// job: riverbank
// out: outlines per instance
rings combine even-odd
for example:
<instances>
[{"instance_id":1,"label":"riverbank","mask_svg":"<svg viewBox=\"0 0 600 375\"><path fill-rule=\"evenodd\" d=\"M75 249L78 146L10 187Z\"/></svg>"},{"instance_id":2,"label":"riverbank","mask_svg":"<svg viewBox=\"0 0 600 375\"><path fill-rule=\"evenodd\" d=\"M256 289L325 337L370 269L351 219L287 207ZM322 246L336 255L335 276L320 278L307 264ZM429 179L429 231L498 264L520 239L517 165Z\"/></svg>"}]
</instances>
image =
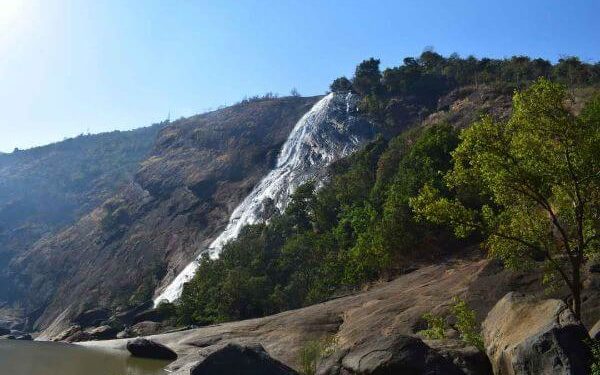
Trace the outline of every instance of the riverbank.
<instances>
[{"instance_id":1,"label":"riverbank","mask_svg":"<svg viewBox=\"0 0 600 375\"><path fill-rule=\"evenodd\" d=\"M369 290L323 303L262 318L232 322L183 331L149 336L153 340L171 348L180 356L169 368L173 369L195 360L199 348L227 342L250 343L260 343L276 359L294 368L299 366L299 352L308 342L335 335L338 346L351 348L361 343L370 342L391 334L414 335L423 328L423 315L432 312L438 314L446 312L452 304L452 296L462 296L478 313L477 317L481 322L497 301L512 288L531 293L538 293L541 289L536 282L536 276L504 270L493 261L477 259L449 261L443 264L427 266L402 276L392 281L372 286ZM129 338L103 341L82 342L78 345L124 350Z\"/></svg>"}]
</instances>

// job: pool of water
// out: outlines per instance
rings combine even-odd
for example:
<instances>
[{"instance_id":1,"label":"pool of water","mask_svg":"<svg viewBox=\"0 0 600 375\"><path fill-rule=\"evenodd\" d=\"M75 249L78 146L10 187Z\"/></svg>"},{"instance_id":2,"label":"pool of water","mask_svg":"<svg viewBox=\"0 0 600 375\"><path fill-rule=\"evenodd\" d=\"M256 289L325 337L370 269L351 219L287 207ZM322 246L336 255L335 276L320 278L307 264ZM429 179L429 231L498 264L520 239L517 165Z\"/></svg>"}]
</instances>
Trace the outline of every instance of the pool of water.
<instances>
[{"instance_id":1,"label":"pool of water","mask_svg":"<svg viewBox=\"0 0 600 375\"><path fill-rule=\"evenodd\" d=\"M60 343L10 340L0 340L0 374L5 375L166 375L167 373L164 369L168 362L156 360L143 359L132 357L126 352L117 350L90 348L74 345Z\"/></svg>"}]
</instances>

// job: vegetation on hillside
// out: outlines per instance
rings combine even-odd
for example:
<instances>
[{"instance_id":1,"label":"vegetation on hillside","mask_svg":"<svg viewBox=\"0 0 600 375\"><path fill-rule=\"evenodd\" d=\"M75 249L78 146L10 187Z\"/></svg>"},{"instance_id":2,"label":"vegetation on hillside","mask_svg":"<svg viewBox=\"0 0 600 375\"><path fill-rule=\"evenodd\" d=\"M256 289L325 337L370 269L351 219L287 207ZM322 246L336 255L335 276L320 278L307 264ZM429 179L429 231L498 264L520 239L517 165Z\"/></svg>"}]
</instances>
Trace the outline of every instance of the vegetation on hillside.
<instances>
[{"instance_id":1,"label":"vegetation on hillside","mask_svg":"<svg viewBox=\"0 0 600 375\"><path fill-rule=\"evenodd\" d=\"M543 59L532 59L526 56L516 56L506 59L492 59L486 58L478 59L472 56L462 58L456 54L445 57L431 50L426 50L418 57L406 57L400 66L388 68L382 72L379 67L380 61L373 58L364 61L359 64L351 81L344 77L337 78L330 87L333 92L351 89L362 96L361 108L372 116L381 124L384 131L397 132L404 129L412 119L421 120L437 106L440 97L459 87L488 85L500 92L512 93L516 89L522 89L541 76L572 87L583 85L600 85L600 63L588 64L581 61L576 57L563 57L554 65Z\"/></svg>"},{"instance_id":2,"label":"vegetation on hillside","mask_svg":"<svg viewBox=\"0 0 600 375\"><path fill-rule=\"evenodd\" d=\"M456 133L449 125L441 125L406 133L388 142L381 138L362 151L335 165L331 182L317 192L312 182L298 188L285 212L272 218L268 224L259 224L245 227L237 239L227 244L218 259L203 258L195 278L185 286L179 305L180 316L185 323L205 324L234 319L241 319L265 315L322 301L342 289L354 288L379 277L399 273L414 260L432 258L448 248L454 240L451 234L436 225L417 223L410 210L409 201L425 183L443 188L442 174L450 169L450 153L459 142Z\"/></svg>"},{"instance_id":3,"label":"vegetation on hillside","mask_svg":"<svg viewBox=\"0 0 600 375\"><path fill-rule=\"evenodd\" d=\"M435 219L435 202L460 202L462 211L452 210L449 203L442 207L447 213L458 212L458 218L485 220L493 227L517 231L510 236L523 236L541 249L552 247L552 251L533 253L535 263L566 244L569 248L564 257L552 257L556 271L564 270L570 262L572 271L579 269L586 259L588 248L596 246L598 219L597 163L598 157L598 99L592 101L578 118L571 115L564 103L567 93L563 86L544 80L527 89L539 77L551 78L569 85L587 85L600 83L599 65L584 64L575 58L566 58L553 65L544 60L519 57L502 60L451 57L446 58L427 50L418 58L407 58L401 66L380 71L378 59L362 61L351 80L341 77L332 82L331 91L355 91L362 96L360 107L379 124L382 135L363 150L333 165L330 179L317 192L314 183L308 183L297 190L285 212L275 215L269 222L245 227L237 239L226 245L219 259L203 258L196 276L184 288L177 310L182 323L203 324L261 316L318 302L378 279L402 273L419 262L438 259L464 246L488 238L489 232L475 231L476 227L447 226L442 217ZM447 123L405 128L422 120L425 115L435 110L441 97L459 86L493 85L496 91L504 94L516 88L525 90L515 96L515 113L510 121L495 123L487 117L461 133ZM511 190L511 170L493 169L491 164L499 162L513 163L513 156L526 162L517 172L545 198L560 227L572 234L562 238L544 224L546 218L522 192ZM487 240L493 255L498 255L510 264L529 257L524 246L511 246L505 240ZM511 147L517 147L523 155L513 155ZM572 167L565 166L565 155L571 158ZM574 199L583 199L586 203L572 205ZM539 220L532 224L526 219L535 217Z\"/></svg>"},{"instance_id":4,"label":"vegetation on hillside","mask_svg":"<svg viewBox=\"0 0 600 375\"><path fill-rule=\"evenodd\" d=\"M476 231L485 235L485 244L491 254L502 259L506 265L517 268L530 267L543 267L547 272L547 280L560 280L569 288L572 298L572 310L579 319L581 313L582 269L588 259L599 252L600 214L600 96L590 101L579 116L572 115L568 107L569 97L564 86L541 78L535 85L515 95L513 101L513 113L508 122L496 122L486 116L461 133L461 143L452 155L453 169L444 178L446 188L453 192L454 198L448 198L447 189L438 194L438 188L427 184L411 202L418 214L435 223L449 223L458 237L465 237Z\"/></svg>"}]
</instances>

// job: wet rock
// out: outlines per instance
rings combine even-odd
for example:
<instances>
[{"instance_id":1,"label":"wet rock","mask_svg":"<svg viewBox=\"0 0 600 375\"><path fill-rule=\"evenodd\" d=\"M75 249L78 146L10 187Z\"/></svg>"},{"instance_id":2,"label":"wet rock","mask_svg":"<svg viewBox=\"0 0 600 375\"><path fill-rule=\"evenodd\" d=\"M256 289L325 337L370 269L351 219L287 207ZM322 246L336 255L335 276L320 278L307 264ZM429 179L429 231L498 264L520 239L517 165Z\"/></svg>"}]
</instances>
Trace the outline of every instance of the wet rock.
<instances>
[{"instance_id":1,"label":"wet rock","mask_svg":"<svg viewBox=\"0 0 600 375\"><path fill-rule=\"evenodd\" d=\"M133 340L128 342L126 346L128 351L134 356L144 358L158 359L169 360L173 360L177 359L177 354L172 350L166 346L151 340L140 338Z\"/></svg>"},{"instance_id":2,"label":"wet rock","mask_svg":"<svg viewBox=\"0 0 600 375\"><path fill-rule=\"evenodd\" d=\"M15 340L28 341L34 340L30 334L24 334L22 335L21 335L14 337Z\"/></svg>"},{"instance_id":3,"label":"wet rock","mask_svg":"<svg viewBox=\"0 0 600 375\"><path fill-rule=\"evenodd\" d=\"M191 368L190 375L211 375L216 374L239 375L298 375L296 371L271 357L260 344L256 344L242 345L234 343L212 346L203 349L202 359Z\"/></svg>"},{"instance_id":4,"label":"wet rock","mask_svg":"<svg viewBox=\"0 0 600 375\"><path fill-rule=\"evenodd\" d=\"M589 336L581 323L576 319L563 301L554 299L537 301L522 294L511 292L501 299L486 317L482 327L486 350L495 374L504 375L540 375L544 374L569 375L588 374L588 366L590 359L589 349L585 343Z\"/></svg>"},{"instance_id":5,"label":"wet rock","mask_svg":"<svg viewBox=\"0 0 600 375\"><path fill-rule=\"evenodd\" d=\"M343 349L341 353L333 353L333 361L327 359L319 366L317 374L321 375L374 374L397 374L418 375L422 374L433 375L464 375L460 368L433 350L420 339L415 337L403 335L395 335L391 336L381 336L373 340L361 343L354 347Z\"/></svg>"}]
</instances>

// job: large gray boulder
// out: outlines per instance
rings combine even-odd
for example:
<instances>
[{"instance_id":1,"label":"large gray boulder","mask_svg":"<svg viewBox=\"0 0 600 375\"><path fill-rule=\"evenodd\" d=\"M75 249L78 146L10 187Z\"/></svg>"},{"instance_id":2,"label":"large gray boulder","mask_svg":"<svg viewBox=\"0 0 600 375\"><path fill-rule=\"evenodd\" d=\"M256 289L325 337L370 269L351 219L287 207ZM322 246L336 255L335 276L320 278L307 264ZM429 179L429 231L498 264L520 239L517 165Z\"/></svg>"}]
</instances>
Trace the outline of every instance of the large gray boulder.
<instances>
[{"instance_id":1,"label":"large gray boulder","mask_svg":"<svg viewBox=\"0 0 600 375\"><path fill-rule=\"evenodd\" d=\"M166 346L154 341L142 338L139 338L134 340L127 342L126 347L131 354L136 357L167 360L173 360L177 359L177 354L172 350Z\"/></svg>"},{"instance_id":2,"label":"large gray boulder","mask_svg":"<svg viewBox=\"0 0 600 375\"><path fill-rule=\"evenodd\" d=\"M583 325L577 320L563 301L555 299L535 300L522 294L511 292L504 296L489 313L482 326L485 346L496 375L543 375L556 374L587 375L590 358L590 353L585 341L589 337Z\"/></svg>"},{"instance_id":3,"label":"large gray boulder","mask_svg":"<svg viewBox=\"0 0 600 375\"><path fill-rule=\"evenodd\" d=\"M323 361L319 366L316 374L323 375L345 375L349 374L374 375L400 374L407 375L464 375L460 368L433 350L417 337L402 335L392 335L388 336L381 336L374 340L367 341L350 348L339 350Z\"/></svg>"},{"instance_id":4,"label":"large gray boulder","mask_svg":"<svg viewBox=\"0 0 600 375\"><path fill-rule=\"evenodd\" d=\"M190 375L299 375L296 371L271 357L260 344L244 345L232 343L221 345L217 345L204 349L203 358L192 367L190 371Z\"/></svg>"}]
</instances>

